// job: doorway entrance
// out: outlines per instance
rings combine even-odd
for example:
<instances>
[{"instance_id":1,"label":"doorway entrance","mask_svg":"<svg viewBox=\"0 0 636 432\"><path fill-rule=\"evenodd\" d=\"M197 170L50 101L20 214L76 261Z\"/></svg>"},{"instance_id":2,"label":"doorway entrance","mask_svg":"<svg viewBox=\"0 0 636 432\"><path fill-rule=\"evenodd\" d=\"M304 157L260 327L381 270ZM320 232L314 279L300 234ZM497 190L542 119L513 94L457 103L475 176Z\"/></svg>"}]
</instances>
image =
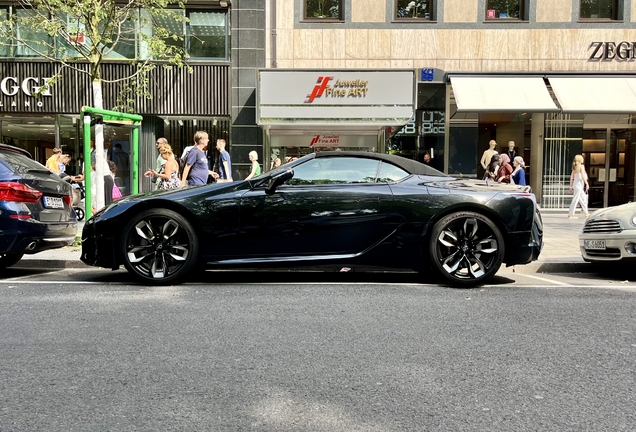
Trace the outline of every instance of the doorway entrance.
<instances>
[{"instance_id":1,"label":"doorway entrance","mask_svg":"<svg viewBox=\"0 0 636 432\"><path fill-rule=\"evenodd\" d=\"M636 157L636 128L606 128L584 129L583 134L583 154L588 173L590 186L589 203L590 208L600 208L618 205L634 200L636 177L635 163Z\"/></svg>"}]
</instances>

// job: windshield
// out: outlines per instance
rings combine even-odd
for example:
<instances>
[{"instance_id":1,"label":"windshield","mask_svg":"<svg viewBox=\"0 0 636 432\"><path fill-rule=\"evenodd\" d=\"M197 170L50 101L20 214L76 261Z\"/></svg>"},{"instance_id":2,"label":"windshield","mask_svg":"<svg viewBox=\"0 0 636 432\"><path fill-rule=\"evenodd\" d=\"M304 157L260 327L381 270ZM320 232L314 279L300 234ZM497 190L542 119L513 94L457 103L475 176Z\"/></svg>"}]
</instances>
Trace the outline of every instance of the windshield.
<instances>
[{"instance_id":1,"label":"windshield","mask_svg":"<svg viewBox=\"0 0 636 432\"><path fill-rule=\"evenodd\" d=\"M5 151L0 151L0 170L23 174L32 171L48 172L48 170L41 164L21 154Z\"/></svg>"}]
</instances>

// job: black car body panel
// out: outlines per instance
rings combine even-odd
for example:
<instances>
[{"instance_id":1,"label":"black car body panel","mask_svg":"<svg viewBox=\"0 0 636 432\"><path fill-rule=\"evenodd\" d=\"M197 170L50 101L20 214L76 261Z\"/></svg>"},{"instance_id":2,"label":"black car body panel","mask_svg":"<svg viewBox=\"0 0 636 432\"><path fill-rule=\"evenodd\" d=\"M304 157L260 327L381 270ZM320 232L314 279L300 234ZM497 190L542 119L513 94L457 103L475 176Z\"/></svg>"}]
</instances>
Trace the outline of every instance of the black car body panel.
<instances>
[{"instance_id":1,"label":"black car body panel","mask_svg":"<svg viewBox=\"0 0 636 432\"><path fill-rule=\"evenodd\" d=\"M61 180L59 176L31 159L29 153L22 149L0 144L0 182L5 194L10 185L24 185L25 189L40 192L42 197L33 201L21 201L13 199L0 199L0 254L29 254L73 244L77 231L77 222L75 214L71 207L72 193L70 184Z\"/></svg>"},{"instance_id":2,"label":"black car body panel","mask_svg":"<svg viewBox=\"0 0 636 432\"><path fill-rule=\"evenodd\" d=\"M505 245L504 263L508 265L528 263L537 259L543 245L541 222L534 197L529 188L495 184L447 176L423 164L396 156L357 152L322 152L309 155L248 181L215 184L168 191L152 192L122 199L94 216L84 226L81 258L86 264L117 269L124 261L120 234L127 222L136 214L147 209L170 209L180 214L193 226L199 240L199 261L210 267L260 267L330 265L383 267L419 270L426 266L427 252L423 246L429 241L431 228L446 215L460 211L473 211L490 218L503 234ZM327 157L361 158L390 164L409 173L397 181L350 183L290 184L286 183L277 187L273 193L267 192L272 179L284 171L301 170L303 164Z\"/></svg>"}]
</instances>

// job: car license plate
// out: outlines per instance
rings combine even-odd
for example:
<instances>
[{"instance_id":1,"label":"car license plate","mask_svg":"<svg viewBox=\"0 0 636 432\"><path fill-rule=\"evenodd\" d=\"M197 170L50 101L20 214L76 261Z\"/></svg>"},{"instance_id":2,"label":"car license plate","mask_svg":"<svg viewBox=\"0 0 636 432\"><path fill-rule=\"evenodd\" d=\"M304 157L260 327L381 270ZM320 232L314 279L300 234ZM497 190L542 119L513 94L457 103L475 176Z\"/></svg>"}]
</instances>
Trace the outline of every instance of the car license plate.
<instances>
[{"instance_id":1,"label":"car license plate","mask_svg":"<svg viewBox=\"0 0 636 432\"><path fill-rule=\"evenodd\" d=\"M606 249L605 240L584 240L584 247L585 249L594 250L604 250Z\"/></svg>"},{"instance_id":2,"label":"car license plate","mask_svg":"<svg viewBox=\"0 0 636 432\"><path fill-rule=\"evenodd\" d=\"M47 208L61 209L64 208L64 204L62 198L56 197L49 197L45 196L44 199L44 207Z\"/></svg>"}]
</instances>

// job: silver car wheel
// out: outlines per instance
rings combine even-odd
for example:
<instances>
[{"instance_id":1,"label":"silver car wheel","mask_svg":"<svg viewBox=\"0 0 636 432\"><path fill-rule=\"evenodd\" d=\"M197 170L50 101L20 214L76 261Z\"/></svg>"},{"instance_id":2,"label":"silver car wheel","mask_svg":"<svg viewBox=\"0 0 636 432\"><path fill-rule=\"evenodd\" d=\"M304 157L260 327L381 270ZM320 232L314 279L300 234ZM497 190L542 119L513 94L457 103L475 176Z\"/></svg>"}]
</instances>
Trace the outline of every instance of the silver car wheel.
<instances>
[{"instance_id":1,"label":"silver car wheel","mask_svg":"<svg viewBox=\"0 0 636 432\"><path fill-rule=\"evenodd\" d=\"M435 266L446 280L455 284L466 285L480 283L495 274L502 262L504 254L504 242L498 228L487 218L479 214L470 212L453 213L445 217L436 224L432 236L432 256Z\"/></svg>"},{"instance_id":2,"label":"silver car wheel","mask_svg":"<svg viewBox=\"0 0 636 432\"><path fill-rule=\"evenodd\" d=\"M194 233L188 222L180 214L167 210L144 211L128 225L124 233L124 264L129 271L145 281L151 283L168 283L185 276L195 263L198 246Z\"/></svg>"}]
</instances>

